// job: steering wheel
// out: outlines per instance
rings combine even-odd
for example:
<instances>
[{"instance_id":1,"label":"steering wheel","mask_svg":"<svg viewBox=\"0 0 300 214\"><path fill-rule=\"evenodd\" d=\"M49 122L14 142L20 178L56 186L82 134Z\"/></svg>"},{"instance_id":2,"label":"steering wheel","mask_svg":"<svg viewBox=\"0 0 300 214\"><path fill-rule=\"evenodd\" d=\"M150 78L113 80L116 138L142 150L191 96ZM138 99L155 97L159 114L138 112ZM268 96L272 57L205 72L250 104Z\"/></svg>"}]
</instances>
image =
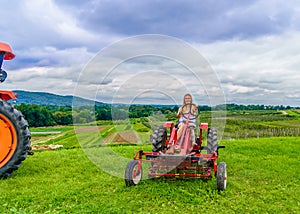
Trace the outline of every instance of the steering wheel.
<instances>
[{"instance_id":1,"label":"steering wheel","mask_svg":"<svg viewBox=\"0 0 300 214\"><path fill-rule=\"evenodd\" d=\"M189 103L191 104L186 104L182 106L182 109L180 113L186 120L193 120L197 118L200 114L199 115L199 110L197 105L193 103ZM186 107L188 110L187 112L183 112L183 111ZM196 111L194 112L191 111L194 109L196 109ZM191 115L189 117L189 119L187 115Z\"/></svg>"}]
</instances>

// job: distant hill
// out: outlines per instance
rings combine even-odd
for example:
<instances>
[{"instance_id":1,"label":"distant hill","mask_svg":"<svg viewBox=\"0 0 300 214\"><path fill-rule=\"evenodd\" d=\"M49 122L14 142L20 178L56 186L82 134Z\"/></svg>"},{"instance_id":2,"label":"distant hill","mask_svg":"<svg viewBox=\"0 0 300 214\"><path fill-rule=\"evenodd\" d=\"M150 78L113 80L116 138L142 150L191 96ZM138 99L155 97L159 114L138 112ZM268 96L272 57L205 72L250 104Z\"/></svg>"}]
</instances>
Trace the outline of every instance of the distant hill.
<instances>
[{"instance_id":1,"label":"distant hill","mask_svg":"<svg viewBox=\"0 0 300 214\"><path fill-rule=\"evenodd\" d=\"M29 104L47 105L68 106L72 106L74 97L76 99L76 103L81 103L79 104L83 106L88 105L95 105L94 101L78 97L76 97L69 95L66 96L49 93L43 92L31 92L27 91L15 90L14 92L18 94L18 98L16 104L22 104L20 103ZM100 102L96 102L96 105L102 105L104 104Z\"/></svg>"},{"instance_id":2,"label":"distant hill","mask_svg":"<svg viewBox=\"0 0 300 214\"><path fill-rule=\"evenodd\" d=\"M14 92L18 94L18 98L16 104L22 104L20 103L29 104L47 105L66 106L73 106L73 100L75 100L77 105L82 106L91 105L102 106L108 103L96 102L92 100L71 96L73 95L59 95L51 93L41 92L34 92L19 90L14 90ZM230 104L224 104L218 105L213 108L216 110L225 110L223 109L232 110L282 110L294 108L295 109L300 107L295 107L279 105L275 106L268 105L257 105L259 104L253 105L254 104L248 105L240 105L232 103ZM134 104L139 106L149 105L158 108L167 107L172 108L176 105L169 105L147 104ZM204 104L204 106L199 106L202 111L210 110L212 108ZM129 104L119 104L113 103L115 104L111 104L115 106L124 105L131 105Z\"/></svg>"}]
</instances>

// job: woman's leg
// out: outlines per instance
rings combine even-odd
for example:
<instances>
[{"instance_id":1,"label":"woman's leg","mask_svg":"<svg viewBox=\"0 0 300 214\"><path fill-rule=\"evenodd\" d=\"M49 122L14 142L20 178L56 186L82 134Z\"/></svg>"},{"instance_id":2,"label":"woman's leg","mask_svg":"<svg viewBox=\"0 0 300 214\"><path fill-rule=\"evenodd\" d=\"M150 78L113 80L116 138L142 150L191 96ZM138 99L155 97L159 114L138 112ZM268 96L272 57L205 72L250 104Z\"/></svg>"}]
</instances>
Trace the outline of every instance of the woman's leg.
<instances>
[{"instance_id":1,"label":"woman's leg","mask_svg":"<svg viewBox=\"0 0 300 214\"><path fill-rule=\"evenodd\" d=\"M184 123L180 123L178 126L177 135L177 139L178 141L181 136L184 128Z\"/></svg>"}]
</instances>

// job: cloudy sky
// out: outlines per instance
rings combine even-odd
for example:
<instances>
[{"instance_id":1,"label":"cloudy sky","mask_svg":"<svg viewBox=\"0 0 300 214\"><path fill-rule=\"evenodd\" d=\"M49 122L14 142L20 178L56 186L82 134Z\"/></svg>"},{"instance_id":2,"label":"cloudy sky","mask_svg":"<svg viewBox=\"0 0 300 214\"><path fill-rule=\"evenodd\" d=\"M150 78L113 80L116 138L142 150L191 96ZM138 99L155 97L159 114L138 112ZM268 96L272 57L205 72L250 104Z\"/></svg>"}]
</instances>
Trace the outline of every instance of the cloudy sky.
<instances>
[{"instance_id":1,"label":"cloudy sky","mask_svg":"<svg viewBox=\"0 0 300 214\"><path fill-rule=\"evenodd\" d=\"M14 60L4 62L3 68L8 72L8 79L1 85L2 89L36 91L41 91L65 95L75 94L108 102L136 102L145 103L149 102L166 103L181 102L181 98L185 91L191 92L199 103L215 103L209 99L217 92L227 103L250 104L263 104L300 106L300 26L300 2L296 0L287 1L279 0L260 1L256 0L232 0L218 1L214 0L192 1L150 1L66 0L11 0L1 5L0 40L10 44L16 56ZM200 62L200 70L196 71L197 81L190 81L196 76L184 62L183 55L190 59L195 48L208 63ZM109 60L116 58L125 50L121 48L126 47L126 57L121 61L110 71L102 69L104 56L109 51ZM148 36L139 47L139 35L162 35L162 39L170 38L168 42L152 44ZM140 47L144 48L146 56L132 57L129 52ZM170 54L155 57L146 55L160 53L164 48L168 49ZM191 49L183 53L180 43L190 44ZM179 59L175 59L173 52L181 53ZM205 66L211 74L202 71ZM149 49L145 47L155 47L159 51ZM174 40L178 41L178 45L172 46ZM210 80L217 85L207 84ZM138 38L134 40L128 39L133 37Z\"/></svg>"}]
</instances>

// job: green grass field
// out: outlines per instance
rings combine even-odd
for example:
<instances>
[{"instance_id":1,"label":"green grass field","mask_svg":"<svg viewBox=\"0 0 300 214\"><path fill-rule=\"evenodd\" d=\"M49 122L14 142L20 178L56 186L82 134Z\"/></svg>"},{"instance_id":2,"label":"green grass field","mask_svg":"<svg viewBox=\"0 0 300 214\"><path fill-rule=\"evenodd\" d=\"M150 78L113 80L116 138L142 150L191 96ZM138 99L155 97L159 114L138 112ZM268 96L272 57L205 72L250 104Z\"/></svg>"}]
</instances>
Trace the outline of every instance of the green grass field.
<instances>
[{"instance_id":1,"label":"green grass field","mask_svg":"<svg viewBox=\"0 0 300 214\"><path fill-rule=\"evenodd\" d=\"M37 144L59 144L65 146L60 150L36 151L33 156L28 156L19 169L8 179L0 180L0 213L173 213L178 212L195 213L300 213L300 160L299 156L300 146L300 137L276 137L223 140L218 144L225 145L226 149L220 150L219 160L227 163L228 178L227 189L222 192L216 191L216 178L206 181L198 179L156 180L143 180L135 187L126 187L123 178L113 176L107 173L102 168L95 165L79 144L72 127L47 127L30 130L35 132L54 131L59 131L59 134L42 136L37 134L33 136L33 141ZM151 145L144 144L95 147L94 141L86 149L98 148L97 152L108 151L107 154L113 153L118 155L98 155L98 162L114 164L124 160L119 166L119 174L123 175L127 163L139 149L151 151ZM261 125L273 125L283 128L299 127L299 118L293 117L291 119L282 114L276 114L272 115L273 120L258 120L259 116L247 114L239 119L231 112L230 118L242 123L247 119L253 123L261 123ZM106 123L107 128L102 131L106 135L118 129ZM82 137L87 140L93 139L92 135L83 133ZM139 124L134 125L140 129ZM240 114L236 113L240 118Z\"/></svg>"},{"instance_id":2,"label":"green grass field","mask_svg":"<svg viewBox=\"0 0 300 214\"><path fill-rule=\"evenodd\" d=\"M228 186L224 192L218 193L215 186L215 179L205 181L194 179L181 179L174 181L154 180L142 180L139 185L132 187L126 187L123 179L109 175L93 164L86 156L73 137L67 136L65 140L62 136L58 143L67 142L72 138L73 146L69 143L64 149L52 151L40 151L27 158L20 169L9 178L0 182L0 196L1 202L0 213L132 213L163 213L184 212L189 213L193 212L236 213L300 213L300 198L299 162L300 138L289 137L227 141L222 141L222 144L226 145L226 149L220 151L220 161L226 161L228 170ZM120 146L112 148L117 152L128 158L132 157L139 146ZM144 150L151 149L151 146L142 146Z\"/></svg>"}]
</instances>

